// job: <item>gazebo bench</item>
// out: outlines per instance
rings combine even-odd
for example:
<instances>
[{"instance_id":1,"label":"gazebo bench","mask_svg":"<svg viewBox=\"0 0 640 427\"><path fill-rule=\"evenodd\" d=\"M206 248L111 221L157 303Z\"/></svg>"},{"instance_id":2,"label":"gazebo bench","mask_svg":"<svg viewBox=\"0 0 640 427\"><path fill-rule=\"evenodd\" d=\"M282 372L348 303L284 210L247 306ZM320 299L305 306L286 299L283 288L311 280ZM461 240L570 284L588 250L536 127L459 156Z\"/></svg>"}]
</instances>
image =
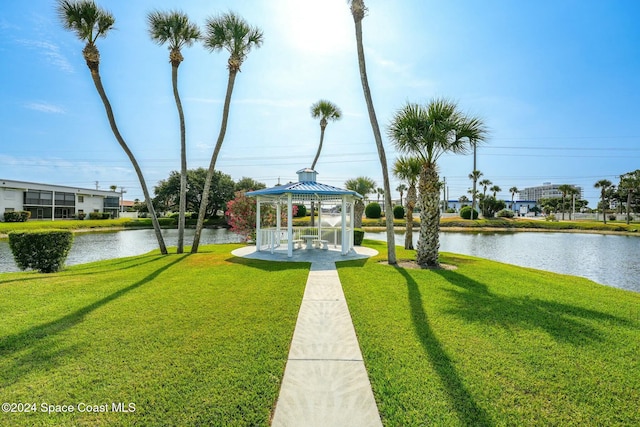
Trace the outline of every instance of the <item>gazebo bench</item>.
<instances>
[{"instance_id":1,"label":"gazebo bench","mask_svg":"<svg viewBox=\"0 0 640 427\"><path fill-rule=\"evenodd\" d=\"M292 240L292 241L294 249L301 249L304 241L301 239L296 239Z\"/></svg>"},{"instance_id":2,"label":"gazebo bench","mask_svg":"<svg viewBox=\"0 0 640 427\"><path fill-rule=\"evenodd\" d=\"M317 248L321 248L324 250L328 250L328 240L319 239L315 239L313 242L314 246Z\"/></svg>"}]
</instances>

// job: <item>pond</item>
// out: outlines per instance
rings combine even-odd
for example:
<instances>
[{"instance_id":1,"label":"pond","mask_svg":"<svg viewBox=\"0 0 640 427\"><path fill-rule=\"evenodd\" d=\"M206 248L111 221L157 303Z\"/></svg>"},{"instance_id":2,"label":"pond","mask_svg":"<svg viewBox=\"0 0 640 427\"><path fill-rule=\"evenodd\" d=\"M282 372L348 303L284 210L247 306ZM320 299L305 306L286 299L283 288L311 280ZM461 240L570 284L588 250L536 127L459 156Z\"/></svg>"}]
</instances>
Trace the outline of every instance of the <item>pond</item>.
<instances>
[{"instance_id":1,"label":"pond","mask_svg":"<svg viewBox=\"0 0 640 427\"><path fill-rule=\"evenodd\" d=\"M619 288L640 292L640 237L632 236L568 233L530 232L499 233L477 232L441 232L440 237L440 250L486 258L506 263L588 278L596 282ZM144 254L157 248L157 243L153 230L126 230L128 231L86 233L76 234L66 265L72 265L107 259ZM204 229L201 244L240 242L239 236L224 229ZM0 272L19 271L15 264L6 240L0 242ZM175 246L177 241L177 230L162 230L167 246ZM386 233L366 233L365 238L386 241ZM185 232L185 244L191 245L194 231L188 228ZM402 246L404 242L404 233L396 233L396 244ZM413 242L417 244L417 232Z\"/></svg>"},{"instance_id":2,"label":"pond","mask_svg":"<svg viewBox=\"0 0 640 427\"><path fill-rule=\"evenodd\" d=\"M158 248L157 240L153 230L145 229L143 230L131 230L110 232L80 233L75 235L73 245L65 264L73 265L96 261L144 254ZM239 236L224 229L204 229L201 236L201 245L217 243L234 243L242 241ZM7 240L0 241L0 273L7 272L19 271L13 259ZM177 246L177 229L163 229L162 233L167 246ZM190 246L193 240L194 229L185 229L185 244Z\"/></svg>"},{"instance_id":3,"label":"pond","mask_svg":"<svg viewBox=\"0 0 640 427\"><path fill-rule=\"evenodd\" d=\"M499 232L495 233L481 232L440 232L440 251L470 255L516 265L584 277L599 283L619 288L640 292L640 237L619 235L539 232ZM386 233L367 233L364 238L386 241ZM396 233L396 245L404 246L404 233ZM414 233L414 247L417 243L418 233Z\"/></svg>"}]
</instances>

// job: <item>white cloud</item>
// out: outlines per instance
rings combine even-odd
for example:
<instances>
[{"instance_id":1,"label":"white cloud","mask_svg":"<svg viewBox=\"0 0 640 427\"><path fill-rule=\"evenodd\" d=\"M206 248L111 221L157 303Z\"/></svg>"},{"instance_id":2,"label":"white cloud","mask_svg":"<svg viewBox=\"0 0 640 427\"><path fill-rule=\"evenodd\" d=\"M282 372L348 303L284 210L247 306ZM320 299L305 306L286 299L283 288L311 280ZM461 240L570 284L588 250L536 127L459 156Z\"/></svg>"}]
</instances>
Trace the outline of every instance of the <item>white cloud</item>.
<instances>
[{"instance_id":1,"label":"white cloud","mask_svg":"<svg viewBox=\"0 0 640 427\"><path fill-rule=\"evenodd\" d=\"M26 108L37 111L46 113L59 114L64 114L67 112L63 108L57 105L52 104L40 101L38 102L32 102L24 104Z\"/></svg>"},{"instance_id":2,"label":"white cloud","mask_svg":"<svg viewBox=\"0 0 640 427\"><path fill-rule=\"evenodd\" d=\"M24 39L15 40L20 44L38 52L45 57L50 64L62 71L69 73L74 73L74 68L61 53L58 46L48 41Z\"/></svg>"}]
</instances>

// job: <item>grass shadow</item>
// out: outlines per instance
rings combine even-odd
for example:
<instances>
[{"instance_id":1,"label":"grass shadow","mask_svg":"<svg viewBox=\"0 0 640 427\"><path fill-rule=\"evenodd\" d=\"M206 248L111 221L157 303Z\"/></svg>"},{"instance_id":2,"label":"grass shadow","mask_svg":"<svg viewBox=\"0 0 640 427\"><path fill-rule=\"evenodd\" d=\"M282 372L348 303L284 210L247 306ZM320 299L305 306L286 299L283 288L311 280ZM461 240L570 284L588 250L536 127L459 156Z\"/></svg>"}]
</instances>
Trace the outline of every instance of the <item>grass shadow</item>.
<instances>
[{"instance_id":1,"label":"grass shadow","mask_svg":"<svg viewBox=\"0 0 640 427\"><path fill-rule=\"evenodd\" d=\"M394 267L406 280L412 319L416 333L432 365L448 395L452 406L456 410L458 417L463 425L484 426L491 426L492 422L485 410L478 405L471 394L467 389L456 371L455 366L431 328L428 317L424 309L422 297L417 282L404 268Z\"/></svg>"},{"instance_id":2,"label":"grass shadow","mask_svg":"<svg viewBox=\"0 0 640 427\"><path fill-rule=\"evenodd\" d=\"M126 294L150 282L159 276L159 275L184 259L184 257L180 257L154 271L145 277L132 284L86 306L55 320L32 327L24 331L4 337L0 339L0 357L5 358L23 352L12 363L13 367L5 370L0 375L2 381L0 385L5 386L18 380L20 376L26 375L33 370L55 365L55 359L71 355L66 350L56 349L55 344L47 339L80 324L88 314L112 302Z\"/></svg>"},{"instance_id":3,"label":"grass shadow","mask_svg":"<svg viewBox=\"0 0 640 427\"><path fill-rule=\"evenodd\" d=\"M492 293L487 286L472 279L456 271L448 271L440 270L435 272L456 288L445 290L454 298L456 307L448 312L459 316L468 321L498 325L508 330L515 325L522 328L533 330L543 330L557 341L578 346L587 344L592 341L603 341L603 335L598 329L591 325L589 321L610 322L628 325L628 321L609 314L573 305L526 296L511 297Z\"/></svg>"},{"instance_id":4,"label":"grass shadow","mask_svg":"<svg viewBox=\"0 0 640 427\"><path fill-rule=\"evenodd\" d=\"M297 270L299 269L310 270L311 262L285 262L261 260L235 256L232 256L224 260L228 262L262 270L270 272L275 271Z\"/></svg>"}]
</instances>

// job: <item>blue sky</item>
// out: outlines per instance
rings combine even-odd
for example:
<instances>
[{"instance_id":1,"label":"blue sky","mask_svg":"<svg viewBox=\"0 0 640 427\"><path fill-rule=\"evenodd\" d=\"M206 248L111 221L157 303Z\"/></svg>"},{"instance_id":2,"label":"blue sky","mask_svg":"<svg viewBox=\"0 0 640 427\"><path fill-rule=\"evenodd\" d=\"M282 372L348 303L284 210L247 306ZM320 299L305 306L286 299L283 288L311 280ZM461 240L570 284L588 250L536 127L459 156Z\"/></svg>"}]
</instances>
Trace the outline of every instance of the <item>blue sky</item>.
<instances>
[{"instance_id":1,"label":"blue sky","mask_svg":"<svg viewBox=\"0 0 640 427\"><path fill-rule=\"evenodd\" d=\"M620 174L640 168L640 53L639 3L633 0L589 1L558 1L464 0L452 1L410 0L398 1L368 0L369 13L363 22L364 42L371 90L381 126L384 130L395 111L408 102L426 103L435 96L456 100L463 111L483 118L491 133L485 145L478 150L478 170L503 189L501 196L509 198L508 188L535 186L545 182L577 184L594 208L599 193L592 185L603 177L617 183ZM179 166L179 126L172 94L167 48L152 43L147 33L146 14L153 9L180 9L201 26L206 17L233 10L264 31L264 45L249 54L236 81L228 129L217 167L237 180L246 175L270 185L296 179L295 171L311 164L319 141L319 123L310 117L309 106L320 99L329 99L343 110L343 118L327 127L324 147L317 168L319 182L340 186L349 178L366 175L382 186L381 170L360 85L353 22L345 0L181 0L104 0L97 2L115 15L117 28L99 42L102 78L122 133L140 163L150 188ZM104 111L81 54L83 44L59 25L53 0L4 1L0 6L0 51L2 90L0 101L0 178L85 187L125 187L128 199L143 198L134 171L111 133ZM218 132L227 80L226 53L210 53L197 44L183 50L184 61L179 70L179 85L186 117L189 168L207 167ZM451 200L459 198L471 185L472 156L446 156L440 160L440 175L446 177ZM384 138L390 168L397 154L388 138ZM400 183L392 177L392 189Z\"/></svg>"}]
</instances>

